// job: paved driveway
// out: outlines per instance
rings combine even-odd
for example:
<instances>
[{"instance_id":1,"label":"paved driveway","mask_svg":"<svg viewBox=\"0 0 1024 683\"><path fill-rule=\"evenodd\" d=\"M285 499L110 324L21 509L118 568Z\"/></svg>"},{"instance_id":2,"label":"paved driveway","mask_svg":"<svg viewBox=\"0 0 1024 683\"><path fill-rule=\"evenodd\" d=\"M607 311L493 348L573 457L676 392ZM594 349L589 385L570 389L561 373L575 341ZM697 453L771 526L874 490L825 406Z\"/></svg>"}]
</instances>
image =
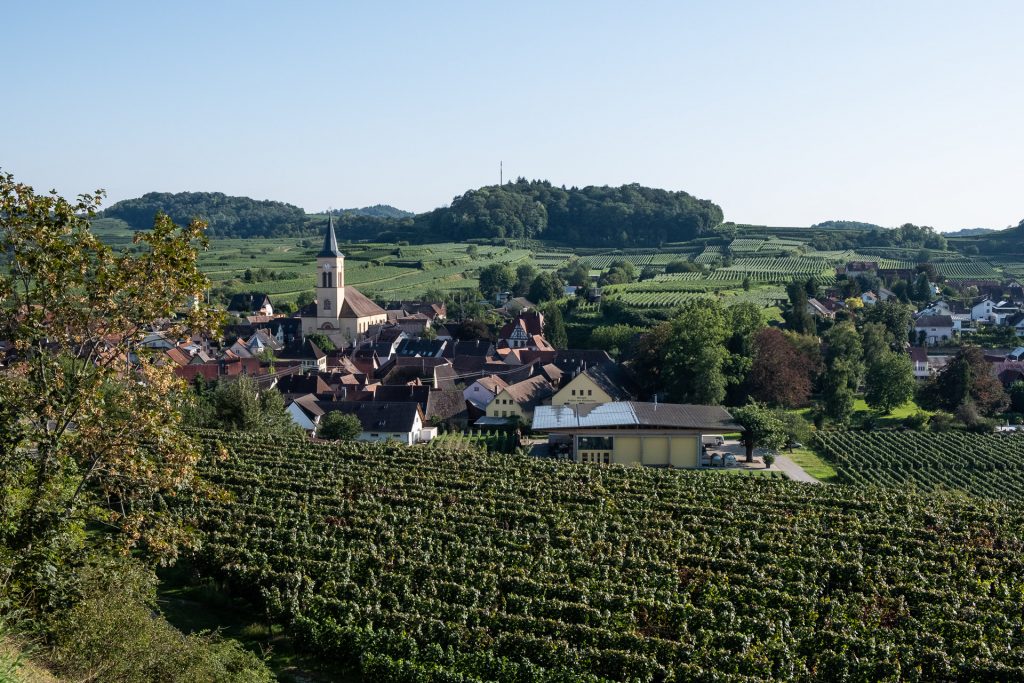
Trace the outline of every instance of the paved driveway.
<instances>
[{"instance_id":1,"label":"paved driveway","mask_svg":"<svg viewBox=\"0 0 1024 683\"><path fill-rule=\"evenodd\" d=\"M823 483L805 472L802 468L786 456L782 454L778 454L772 469L778 469L785 473L790 480L809 483L820 484Z\"/></svg>"}]
</instances>

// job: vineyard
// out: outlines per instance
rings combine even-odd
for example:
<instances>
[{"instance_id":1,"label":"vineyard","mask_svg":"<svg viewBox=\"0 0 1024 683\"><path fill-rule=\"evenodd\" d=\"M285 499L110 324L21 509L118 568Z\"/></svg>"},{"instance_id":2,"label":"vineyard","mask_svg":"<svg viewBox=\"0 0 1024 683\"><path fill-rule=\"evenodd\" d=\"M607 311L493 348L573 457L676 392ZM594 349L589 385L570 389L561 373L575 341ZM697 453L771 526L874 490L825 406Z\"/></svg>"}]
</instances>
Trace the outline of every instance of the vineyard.
<instances>
[{"instance_id":1,"label":"vineyard","mask_svg":"<svg viewBox=\"0 0 1024 683\"><path fill-rule=\"evenodd\" d=\"M961 490L972 494L1024 501L1024 435L1010 434L990 434L877 431L866 433L857 432L825 431L817 435L819 451L836 467L840 483L911 487L926 491L941 489Z\"/></svg>"},{"instance_id":2,"label":"vineyard","mask_svg":"<svg viewBox=\"0 0 1024 683\"><path fill-rule=\"evenodd\" d=\"M440 434L430 442L430 449L457 449L474 450L482 447L487 453L513 453L516 448L516 439L515 435L507 431L486 432L475 430L463 432L447 432Z\"/></svg>"},{"instance_id":3,"label":"vineyard","mask_svg":"<svg viewBox=\"0 0 1024 683\"><path fill-rule=\"evenodd\" d=\"M227 459L210 456L204 475L226 495L180 499L178 514L193 519L204 536L197 563L238 593L257 600L305 646L322 657L358 665L366 681L536 681L583 682L981 680L1020 680L1024 675L1024 538L1015 504L990 500L921 496L916 493L635 468L600 468L456 449L360 444L312 444L301 439L204 432L207 445L227 448Z\"/></svg>"}]
</instances>

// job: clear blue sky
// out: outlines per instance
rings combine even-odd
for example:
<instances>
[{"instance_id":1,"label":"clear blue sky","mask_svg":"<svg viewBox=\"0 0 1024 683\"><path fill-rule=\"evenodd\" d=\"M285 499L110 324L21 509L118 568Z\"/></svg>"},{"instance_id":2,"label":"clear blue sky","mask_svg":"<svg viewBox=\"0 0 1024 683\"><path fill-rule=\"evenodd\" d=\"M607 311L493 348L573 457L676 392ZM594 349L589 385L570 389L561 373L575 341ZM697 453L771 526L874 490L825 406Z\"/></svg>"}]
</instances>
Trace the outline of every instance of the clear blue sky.
<instances>
[{"instance_id":1,"label":"clear blue sky","mask_svg":"<svg viewBox=\"0 0 1024 683\"><path fill-rule=\"evenodd\" d=\"M830 2L409 2L405 3L207 2L17 2L3 7L0 52L5 68L0 106L0 167L37 187L71 194L103 186L112 201L152 191L206 190L293 202L310 210L388 203L414 211L440 206L467 188L494 183L502 159L507 177L545 178L562 185L639 183L684 191L719 202L730 220L788 226L842 218L896 225L908 221L944 229L1005 226L1024 218L1024 6L1023 2Z\"/></svg>"}]
</instances>

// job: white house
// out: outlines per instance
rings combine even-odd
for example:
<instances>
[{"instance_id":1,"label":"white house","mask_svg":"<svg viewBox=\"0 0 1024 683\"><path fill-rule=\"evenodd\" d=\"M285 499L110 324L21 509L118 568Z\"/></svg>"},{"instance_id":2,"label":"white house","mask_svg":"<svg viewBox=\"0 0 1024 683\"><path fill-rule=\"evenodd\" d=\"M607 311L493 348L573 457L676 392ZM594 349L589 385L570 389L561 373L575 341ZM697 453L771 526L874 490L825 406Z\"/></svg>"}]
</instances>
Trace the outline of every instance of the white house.
<instances>
[{"instance_id":1,"label":"white house","mask_svg":"<svg viewBox=\"0 0 1024 683\"><path fill-rule=\"evenodd\" d=\"M971 319L977 321L982 321L998 325L1004 324L1007 317L1019 312L1019 308L1011 302L1003 300L994 303L991 299L987 298L974 305L971 309Z\"/></svg>"},{"instance_id":2,"label":"white house","mask_svg":"<svg viewBox=\"0 0 1024 683\"><path fill-rule=\"evenodd\" d=\"M935 345L949 341L953 338L954 330L954 323L950 315L930 315L928 316L922 316L914 322L914 329L915 335L919 338L923 335L925 342L930 345Z\"/></svg>"},{"instance_id":3,"label":"white house","mask_svg":"<svg viewBox=\"0 0 1024 683\"><path fill-rule=\"evenodd\" d=\"M872 306L878 303L879 297L873 292L870 291L862 293L860 297L865 306Z\"/></svg>"},{"instance_id":4,"label":"white house","mask_svg":"<svg viewBox=\"0 0 1024 683\"><path fill-rule=\"evenodd\" d=\"M327 414L338 412L354 415L361 422L362 431L356 436L357 441L372 442L393 441L407 445L428 442L437 435L437 427L425 427L423 410L418 402L365 401L367 402L317 400L313 393L296 399L286 409L294 422L308 431L314 432Z\"/></svg>"},{"instance_id":5,"label":"white house","mask_svg":"<svg viewBox=\"0 0 1024 683\"><path fill-rule=\"evenodd\" d=\"M911 347L909 353L913 366L913 373L915 378L919 380L927 379L931 374L929 366L928 357L926 349L921 347Z\"/></svg>"}]
</instances>

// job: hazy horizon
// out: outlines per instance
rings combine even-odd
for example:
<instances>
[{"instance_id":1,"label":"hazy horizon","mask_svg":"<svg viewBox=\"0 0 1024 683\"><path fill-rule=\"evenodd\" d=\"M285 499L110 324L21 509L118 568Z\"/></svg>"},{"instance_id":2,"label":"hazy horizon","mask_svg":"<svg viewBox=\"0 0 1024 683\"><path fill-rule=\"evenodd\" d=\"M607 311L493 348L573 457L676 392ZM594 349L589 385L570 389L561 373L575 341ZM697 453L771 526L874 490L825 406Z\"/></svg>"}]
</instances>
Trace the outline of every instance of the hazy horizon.
<instances>
[{"instance_id":1,"label":"hazy horizon","mask_svg":"<svg viewBox=\"0 0 1024 683\"><path fill-rule=\"evenodd\" d=\"M944 230L1015 225L1022 217L1024 93L1016 86L1024 67L1016 33L1024 17L1024 5L1010 2L960 3L654 3L628 8L609 3L522 3L513 7L455 3L382 7L183 2L168 6L108 3L11 6L5 13L7 39L0 49L10 68L1 122L0 167L40 190L54 187L67 196L105 187L109 204L149 192L214 191L293 203L309 211L387 204L415 213L444 205L467 189L497 183L499 160L507 178L547 179L557 186L616 185L635 182L711 199L736 223L802 226L829 220L854 220L892 226L908 222Z\"/></svg>"}]
</instances>

